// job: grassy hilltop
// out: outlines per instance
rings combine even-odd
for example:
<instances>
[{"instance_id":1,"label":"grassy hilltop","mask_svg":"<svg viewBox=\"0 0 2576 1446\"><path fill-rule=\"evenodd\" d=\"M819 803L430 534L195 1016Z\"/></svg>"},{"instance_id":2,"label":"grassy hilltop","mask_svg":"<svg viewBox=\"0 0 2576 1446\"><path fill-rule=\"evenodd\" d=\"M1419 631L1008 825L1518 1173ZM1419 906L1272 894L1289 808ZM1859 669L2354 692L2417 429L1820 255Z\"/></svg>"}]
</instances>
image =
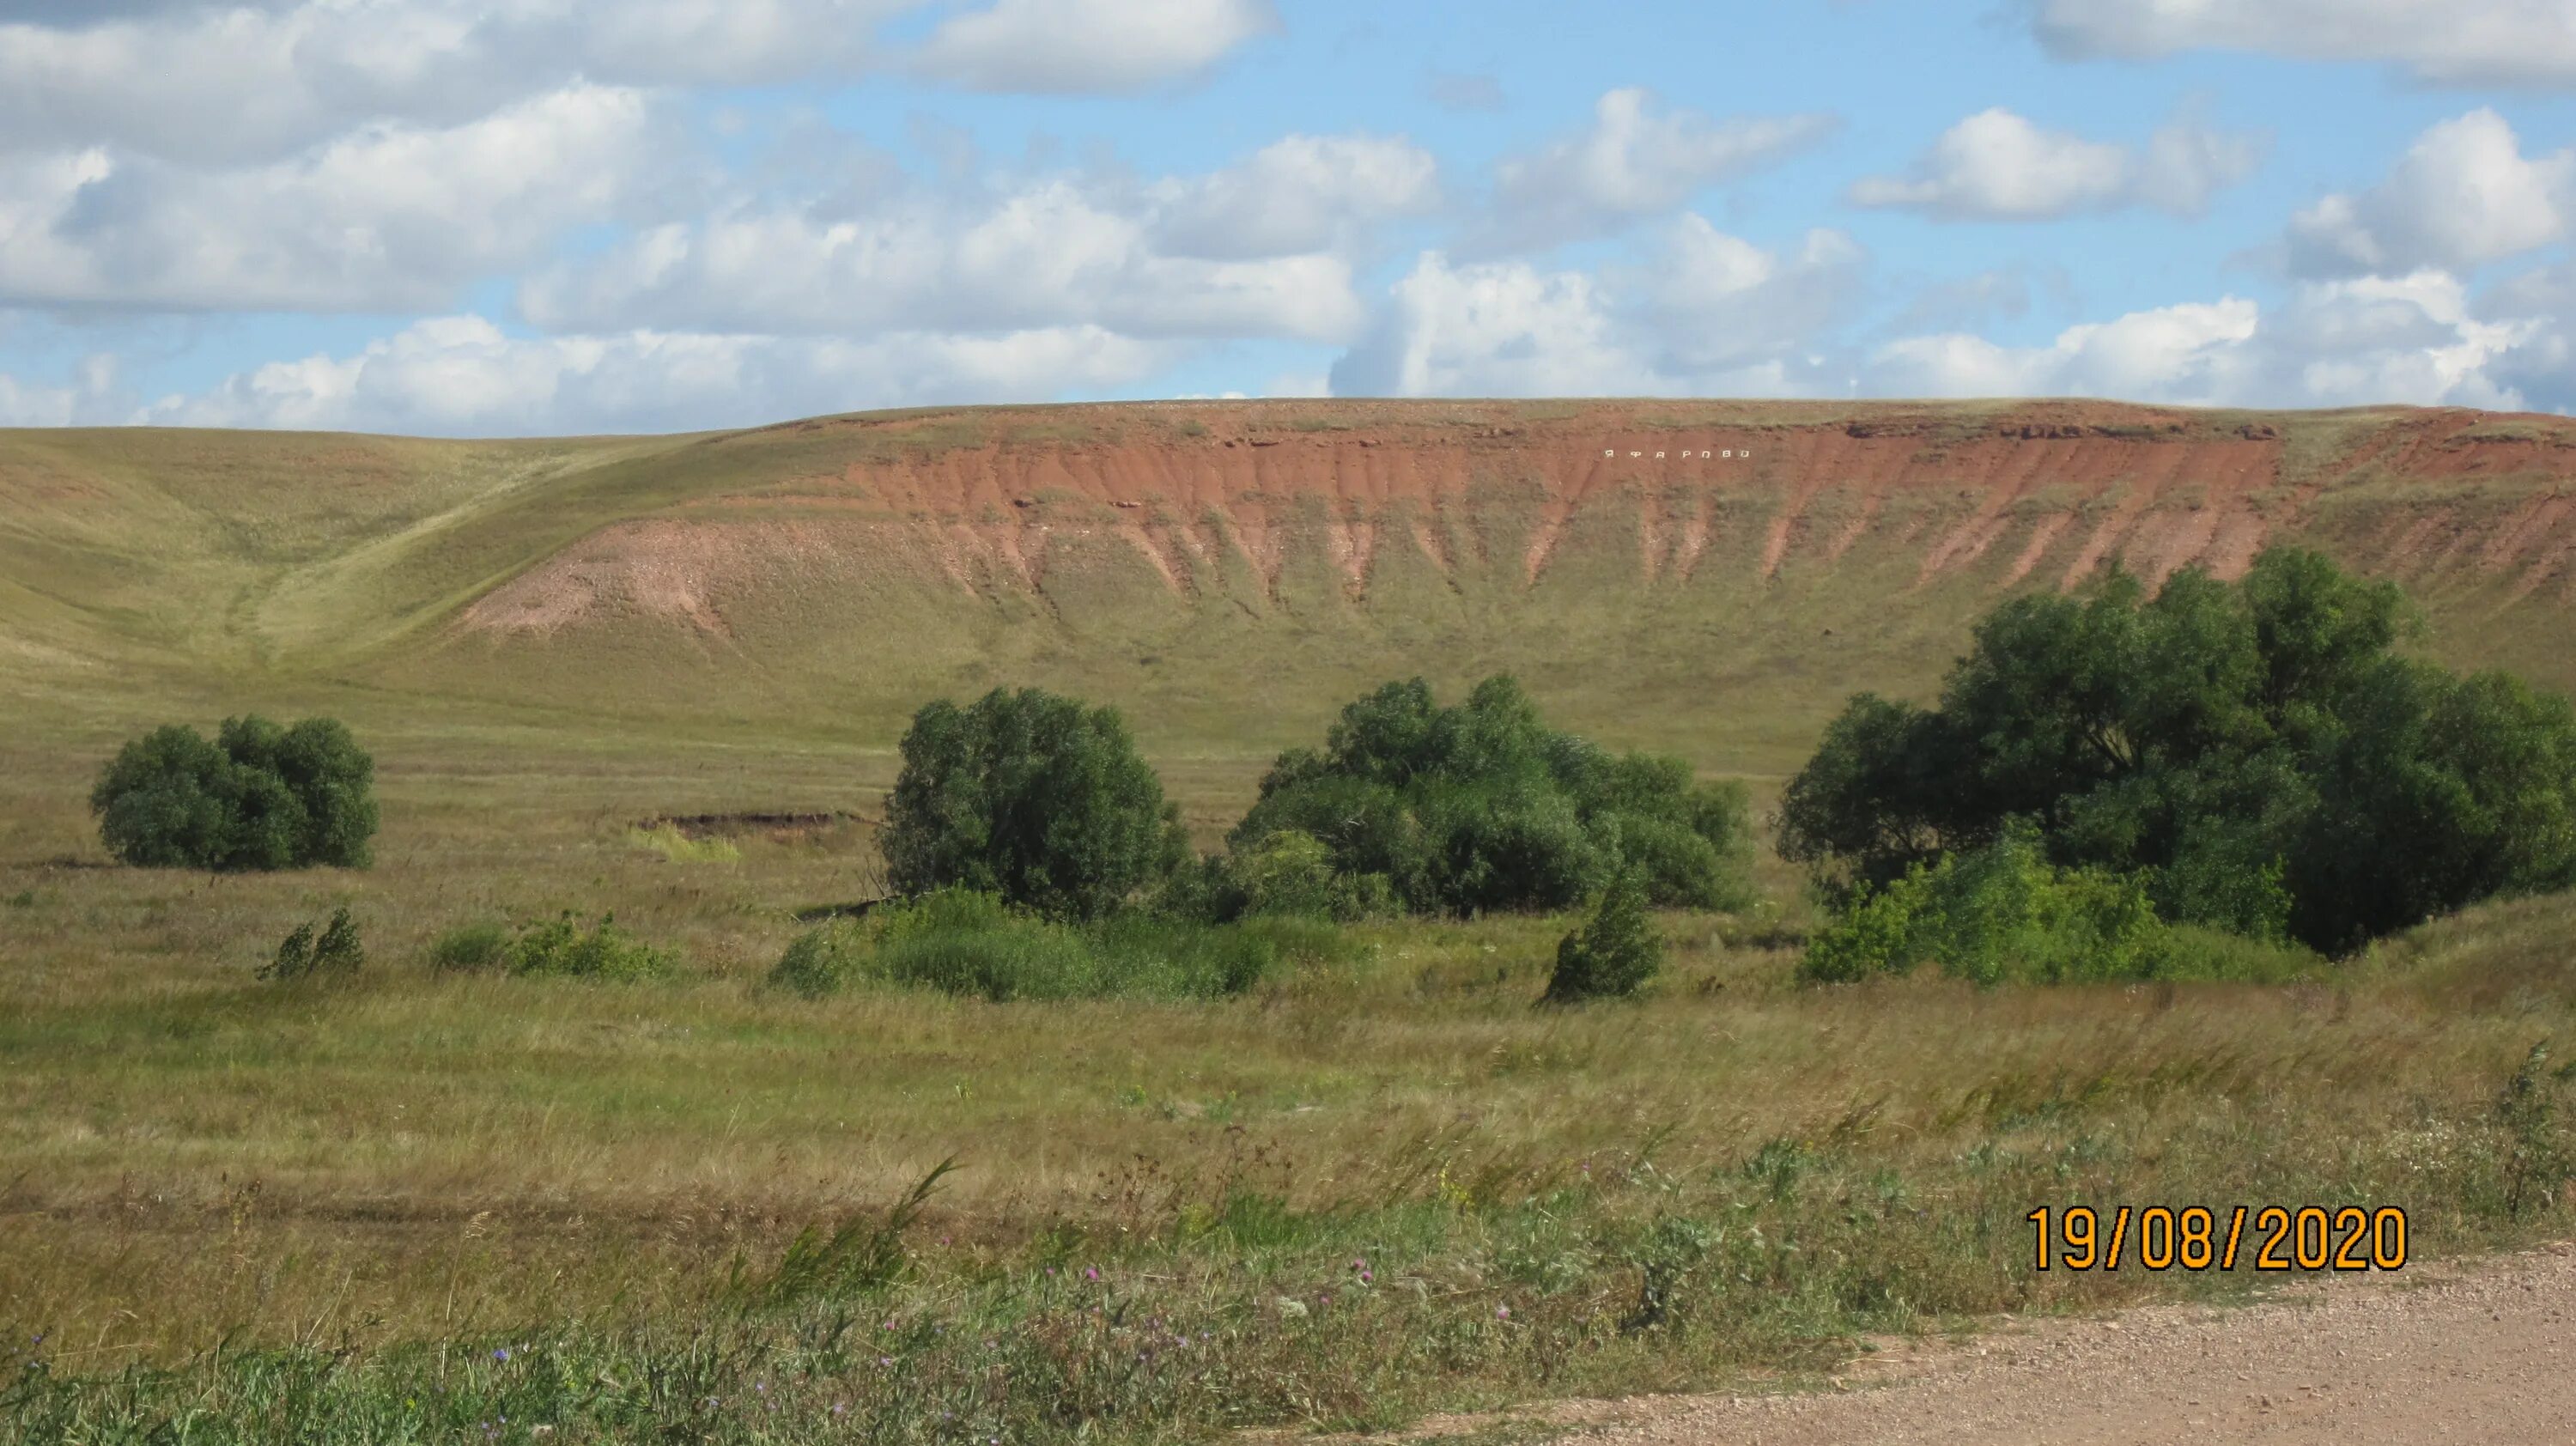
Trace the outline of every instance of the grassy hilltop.
<instances>
[{"instance_id":1,"label":"grassy hilltop","mask_svg":"<svg viewBox=\"0 0 2576 1446\"><path fill-rule=\"evenodd\" d=\"M191 1412L206 1440L552 1439L838 1440L847 1404L873 1440L1199 1439L1234 1425L1386 1425L1430 1409L1551 1395L1813 1378L1879 1335L2161 1295L2242 1293L2252 1275L2033 1272L2026 1210L2079 1203L2404 1206L2422 1258L2563 1233L2564 1208L2515 1196L2541 1137L2496 1106L2535 1041L2576 1039L2575 901L2522 899L2430 924L2297 982L1982 990L1928 977L1818 990L1793 977L1812 905L1775 860L1750 911L1662 916L1675 961L1641 1003L1534 1010L1566 918L1375 922L1346 928L1331 959L1225 1003L992 1004L885 987L812 1002L760 982L807 919L873 892L873 838L903 721L923 700L1030 682L1121 706L1203 844L1243 814L1264 765L1380 680L1516 672L1556 726L1751 781L1758 811L1854 689L1923 698L1999 596L2079 583L2102 568L2241 570L2268 540L2300 541L2410 590L2430 656L2576 689L2576 422L2455 412L2221 413L2086 404L1314 403L1057 407L882 414L699 436L482 442L176 431L0 432L0 1288L0 1325L45 1341L0 1358L0 1436L125 1441ZM251 712L340 716L375 755L384 820L373 870L219 876L110 866L85 803L99 763L146 726ZM571 912L616 922L683 961L674 978L625 985L439 973L429 954L455 928ZM901 1275L773 1309L798 1232L877 1214L949 1156L960 1162L901 1240ZM366 930L367 967L338 988L257 981L280 937L343 904ZM113 1382L131 1359L179 1372Z\"/></svg>"},{"instance_id":2,"label":"grassy hilltop","mask_svg":"<svg viewBox=\"0 0 2576 1446\"><path fill-rule=\"evenodd\" d=\"M1998 590L2075 583L2115 558L2151 577L2195 561L2227 574L2274 538L2319 544L2360 569L2400 578L2430 606L2430 649L2455 664L2504 663L2555 687L2576 681L2562 635L2576 597L2565 476L2576 467L2576 424L2458 412L2209 413L2082 404L1234 403L996 409L858 416L699 436L494 443L178 431L0 432L0 678L30 705L75 720L158 694L211 707L288 692L371 697L394 720L449 708L471 716L885 742L923 697L1029 680L1121 704L1166 751L1252 756L1311 733L1337 700L1385 676L1424 672L1445 685L1510 668L1572 726L1688 752L1716 771L1775 772L1792 765L1845 692L1926 688Z\"/></svg>"}]
</instances>

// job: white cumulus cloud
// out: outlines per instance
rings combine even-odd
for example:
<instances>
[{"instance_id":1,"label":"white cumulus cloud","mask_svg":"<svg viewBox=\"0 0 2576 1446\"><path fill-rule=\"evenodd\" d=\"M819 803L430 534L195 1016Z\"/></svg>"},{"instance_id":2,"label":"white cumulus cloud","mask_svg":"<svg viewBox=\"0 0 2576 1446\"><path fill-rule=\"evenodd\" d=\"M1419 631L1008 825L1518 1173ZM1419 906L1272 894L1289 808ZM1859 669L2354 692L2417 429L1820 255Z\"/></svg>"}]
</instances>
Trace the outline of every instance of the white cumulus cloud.
<instances>
[{"instance_id":1,"label":"white cumulus cloud","mask_svg":"<svg viewBox=\"0 0 2576 1446\"><path fill-rule=\"evenodd\" d=\"M1429 214L1441 201L1437 161L1430 153L1407 140L1364 135L1318 137L1295 133L1269 145L1242 162L1204 177L1168 181L1154 189L1159 236L1177 254L1216 258L1257 258L1342 249L1351 246L1365 228L1387 219Z\"/></svg>"},{"instance_id":2,"label":"white cumulus cloud","mask_svg":"<svg viewBox=\"0 0 2576 1446\"><path fill-rule=\"evenodd\" d=\"M1835 118L1823 114L1717 119L1693 109L1661 106L1648 90L1626 88L1609 91L1598 100L1590 125L1531 153L1504 159L1497 168L1492 218L1471 247L1486 252L1538 247L1617 231L1640 219L1674 211L1705 187L1773 165L1820 142L1838 126Z\"/></svg>"},{"instance_id":3,"label":"white cumulus cloud","mask_svg":"<svg viewBox=\"0 0 2576 1446\"><path fill-rule=\"evenodd\" d=\"M2263 146L2255 137L2217 131L2186 115L2155 131L2143 148L2103 142L2040 127L2019 114L1997 106L1965 118L1946 130L1906 175L1863 178L1850 188L1849 199L1862 206L1916 210L1947 220L2030 221L2143 204L2186 216L2202 212L2215 192L2244 180L2260 162Z\"/></svg>"},{"instance_id":4,"label":"white cumulus cloud","mask_svg":"<svg viewBox=\"0 0 2576 1446\"><path fill-rule=\"evenodd\" d=\"M2047 345L2013 348L1965 332L1908 337L1883 345L1867 359L1865 389L1882 394L1938 397L2075 395L2202 405L2305 407L2401 402L2514 408L2523 405L2522 395L2495 370L2533 330L2528 323L2481 320L2472 314L2464 286L2446 274L2427 272L2400 278L2364 278L2305 284L2269 315L2252 300L2236 297L2150 309L2068 328Z\"/></svg>"},{"instance_id":5,"label":"white cumulus cloud","mask_svg":"<svg viewBox=\"0 0 2576 1446\"><path fill-rule=\"evenodd\" d=\"M975 90L1050 93L1128 92L1200 75L1240 47L1279 25L1270 0L997 0L990 7L944 21L912 59L916 70Z\"/></svg>"},{"instance_id":6,"label":"white cumulus cloud","mask_svg":"<svg viewBox=\"0 0 2576 1446\"><path fill-rule=\"evenodd\" d=\"M371 124L295 158L241 167L200 169L93 149L0 161L0 301L142 309L396 310L442 308L460 283L537 258L567 225L612 218L623 198L671 154L645 95L634 90L581 86L520 102L481 119L444 129Z\"/></svg>"},{"instance_id":7,"label":"white cumulus cloud","mask_svg":"<svg viewBox=\"0 0 2576 1446\"><path fill-rule=\"evenodd\" d=\"M2526 158L2510 125L2491 109L2482 108L2429 128L2377 185L2358 194L2333 194L2295 216L2288 230L2288 255L2293 270L2308 275L2409 272L2426 266L2461 271L2568 237L2576 206L2576 148Z\"/></svg>"},{"instance_id":8,"label":"white cumulus cloud","mask_svg":"<svg viewBox=\"0 0 2576 1446\"><path fill-rule=\"evenodd\" d=\"M195 163L239 163L285 156L372 121L453 126L525 98L579 84L629 86L754 83L821 74L858 75L873 62L871 39L879 24L918 0L306 0L274 5L129 6L102 23L73 26L51 5L29 18L57 23L0 23L0 150L100 146Z\"/></svg>"},{"instance_id":9,"label":"white cumulus cloud","mask_svg":"<svg viewBox=\"0 0 2576 1446\"><path fill-rule=\"evenodd\" d=\"M1217 173L1134 184L1114 177L1060 175L927 186L892 177L858 195L740 200L702 220L649 227L603 254L542 269L521 288L521 309L549 330L601 331L643 327L692 330L848 333L888 327L972 330L1092 325L1140 337L1349 340L1366 318L1354 285L1356 259L1382 221L1423 212L1438 202L1436 165L1412 143L1384 138L1291 136Z\"/></svg>"},{"instance_id":10,"label":"white cumulus cloud","mask_svg":"<svg viewBox=\"0 0 2576 1446\"><path fill-rule=\"evenodd\" d=\"M859 340L649 332L514 338L484 318L468 315L426 319L350 354L271 363L231 377L200 395L167 397L138 418L155 424L379 431L443 436L682 430L758 423L811 414L895 406L988 402L1127 385L1170 363L1171 350L1082 326L980 336L890 333Z\"/></svg>"},{"instance_id":11,"label":"white cumulus cloud","mask_svg":"<svg viewBox=\"0 0 2576 1446\"><path fill-rule=\"evenodd\" d=\"M2037 0L2031 5L2033 29L2045 48L2065 58L2154 58L2194 49L2230 49L2309 59L2386 62L2436 84L2576 84L2576 9L2561 0Z\"/></svg>"},{"instance_id":12,"label":"white cumulus cloud","mask_svg":"<svg viewBox=\"0 0 2576 1446\"><path fill-rule=\"evenodd\" d=\"M1857 294L1866 257L1848 236L1828 229L1811 232L1793 247L1772 251L1720 231L1693 213L1660 227L1635 259L1593 271L1541 268L1521 259L1462 263L1428 252L1397 282L1370 331L1332 370L1332 386L1338 395L1585 395L1803 392L1816 386L1813 349Z\"/></svg>"},{"instance_id":13,"label":"white cumulus cloud","mask_svg":"<svg viewBox=\"0 0 2576 1446\"><path fill-rule=\"evenodd\" d=\"M129 410L119 386L117 362L112 356L101 354L87 358L61 382L38 382L0 371L0 427L54 427L111 424L125 420Z\"/></svg>"}]
</instances>

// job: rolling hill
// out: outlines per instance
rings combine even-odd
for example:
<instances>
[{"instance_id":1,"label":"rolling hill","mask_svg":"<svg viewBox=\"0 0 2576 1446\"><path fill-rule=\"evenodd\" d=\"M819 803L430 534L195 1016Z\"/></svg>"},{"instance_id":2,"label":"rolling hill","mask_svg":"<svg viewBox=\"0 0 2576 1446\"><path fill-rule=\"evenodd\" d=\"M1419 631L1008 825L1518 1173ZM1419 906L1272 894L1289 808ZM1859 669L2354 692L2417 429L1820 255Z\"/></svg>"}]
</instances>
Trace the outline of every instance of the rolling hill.
<instances>
[{"instance_id":1,"label":"rolling hill","mask_svg":"<svg viewBox=\"0 0 2576 1446\"><path fill-rule=\"evenodd\" d=\"M1570 724L1746 773L1788 769L1850 691L1927 692L1981 609L2012 588L2072 587L2115 561L2152 578L2190 564L2231 575L2273 540L2301 541L2404 584L2426 605L2428 651L2458 665L2508 665L2560 690L2576 684L2576 421L2440 409L2260 414L2059 402L1887 404L1610 402L1222 402L910 411L687 436L491 442L170 430L0 431L0 686L29 710L122 725L140 717L320 700L362 716L457 708L551 721L890 740L924 697L1034 681L1123 703L1164 753L1254 754L1311 734L1341 699L1375 680L1420 672L1449 683L1509 667Z\"/></svg>"}]
</instances>

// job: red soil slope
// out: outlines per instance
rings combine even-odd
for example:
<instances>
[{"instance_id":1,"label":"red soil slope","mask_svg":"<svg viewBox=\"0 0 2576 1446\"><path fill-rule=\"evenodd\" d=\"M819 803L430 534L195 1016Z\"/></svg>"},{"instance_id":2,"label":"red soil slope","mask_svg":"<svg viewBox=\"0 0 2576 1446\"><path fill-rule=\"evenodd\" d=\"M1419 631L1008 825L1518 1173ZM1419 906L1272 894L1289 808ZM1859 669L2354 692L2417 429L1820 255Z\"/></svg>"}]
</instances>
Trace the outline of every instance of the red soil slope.
<instances>
[{"instance_id":1,"label":"red soil slope","mask_svg":"<svg viewBox=\"0 0 2576 1446\"><path fill-rule=\"evenodd\" d=\"M1391 549L1412 553L1444 577L1469 566L1531 586L1548 573L1578 516L1607 507L1646 584L1687 582L1713 563L1768 579L1803 563L1833 563L1860 546L1903 551L1918 586L1967 571L2003 584L2070 586L2114 558L2151 579L2194 563L2231 577L2274 538L2321 539L2373 572L2485 579L2559 605L2576 598L2576 422L2450 410L2317 414L2219 413L2060 402L1988 407L1674 404L1227 404L1047 409L1043 436L951 439L955 415L816 420L726 439L742 448L775 447L774 464L746 449L735 481L595 530L473 602L459 621L468 634L546 636L595 618L662 618L716 638L753 591L842 585L858 572L911 574L971 595L1045 590L1052 573L1115 545L1184 601L1246 583L1268 592L1300 546L1329 561L1352 600L1365 600ZM1508 503L1519 520L1506 550L1482 517Z\"/></svg>"}]
</instances>

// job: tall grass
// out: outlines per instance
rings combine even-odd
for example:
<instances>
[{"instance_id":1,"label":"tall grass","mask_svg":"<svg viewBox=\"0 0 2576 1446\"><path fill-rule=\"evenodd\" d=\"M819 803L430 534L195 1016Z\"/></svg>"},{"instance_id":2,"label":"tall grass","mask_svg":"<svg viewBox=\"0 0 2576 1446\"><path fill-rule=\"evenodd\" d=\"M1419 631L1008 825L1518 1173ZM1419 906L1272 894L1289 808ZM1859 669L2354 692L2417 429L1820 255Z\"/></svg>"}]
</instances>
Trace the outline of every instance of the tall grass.
<instances>
[{"instance_id":1,"label":"tall grass","mask_svg":"<svg viewBox=\"0 0 2576 1446\"><path fill-rule=\"evenodd\" d=\"M1245 1423L1378 1423L1427 1409L1563 1393L1662 1389L1823 1368L1865 1331L1949 1328L1991 1310L2048 1310L2245 1289L2242 1278L2031 1273L2020 1218L2035 1204L2348 1198L2409 1208L2423 1258L2564 1232L2568 1202L2506 1175L2541 1110L2501 1118L2497 1100L2539 1039L2576 1040L2576 900L2521 900L2429 926L2357 960L2277 985L2182 978L1984 990L1928 971L1824 991L1795 982L1807 907L1775 872L1776 917L1658 916L1673 956L1637 1008L1535 1010L1566 917L1359 923L1233 998L992 999L864 980L817 1000L759 986L810 912L869 894L854 845L744 838L741 869L673 869L623 836L643 811L755 810L867 792L892 764L846 743L632 735L553 742L552 724L442 718L386 746L384 865L364 876L219 879L96 868L78 792L12 794L0 838L0 1332L33 1366L0 1352L1 1438L132 1440L178 1420L191 1440L477 1440L551 1423L550 1439L817 1437L852 1417L886 1440L1202 1434ZM429 965L434 944L475 919L551 919L569 906L689 960L688 983L619 986ZM797 1235L869 1220L951 1153L962 1163L904 1233L904 1278L885 1288L745 1311L727 1282L775 1270ZM371 966L340 989L276 990L253 980L282 934L345 901L366 921ZM1259 761L1176 761L1203 843L1250 797ZM0 746L0 780L78 775L52 743ZM1205 1344L1135 1362L1157 1316Z\"/></svg>"},{"instance_id":2,"label":"tall grass","mask_svg":"<svg viewBox=\"0 0 2576 1446\"><path fill-rule=\"evenodd\" d=\"M961 1222L926 1208L945 1164L886 1209L806 1231L695 1311L653 1319L526 1317L443 1339L350 1354L332 1340L221 1350L165 1368L83 1372L56 1341L21 1350L13 1380L0 1381L0 1431L27 1440L265 1442L569 1440L1051 1442L1196 1436L1250 1425L1382 1430L1424 1410L1538 1393L1600 1394L1825 1371L1852 1353L1861 1335L1930 1330L1997 1310L2040 1311L2161 1294L2240 1295L2254 1274L2036 1273L2012 1221L2032 1205L2136 1199L2224 1206L2242 1200L2407 1201L2421 1254L2514 1239L2515 1123L2473 1112L2437 1179L2405 1137L2359 1152L2336 1147L2295 1114L2201 1115L2144 1128L2090 1105L2082 1081L2032 1082L1982 1096L1972 1150L1891 1149L1868 1104L1726 1155L1677 1159L1671 1129L1596 1138L1580 1156L1515 1155L1457 1129L1401 1139L1376 1166L1324 1185L1236 1145L1192 1171L1136 1166L1102 1176L1091 1209L1011 1244L954 1243Z\"/></svg>"},{"instance_id":3,"label":"tall grass","mask_svg":"<svg viewBox=\"0 0 2576 1446\"><path fill-rule=\"evenodd\" d=\"M631 844L658 854L672 863L740 863L743 856L738 845L722 837L692 838L674 824L666 821L651 826L630 829L627 836Z\"/></svg>"},{"instance_id":4,"label":"tall grass","mask_svg":"<svg viewBox=\"0 0 2576 1446\"><path fill-rule=\"evenodd\" d=\"M1338 931L1326 922L1268 916L1220 926L1183 922L1130 913L1082 926L1043 920L1011 911L992 895L953 888L882 908L865 926L829 923L793 940L770 975L773 984L816 998L866 980L1000 1002L1124 998L1204 1001L1241 994L1299 965L1329 960L1348 952Z\"/></svg>"}]
</instances>

